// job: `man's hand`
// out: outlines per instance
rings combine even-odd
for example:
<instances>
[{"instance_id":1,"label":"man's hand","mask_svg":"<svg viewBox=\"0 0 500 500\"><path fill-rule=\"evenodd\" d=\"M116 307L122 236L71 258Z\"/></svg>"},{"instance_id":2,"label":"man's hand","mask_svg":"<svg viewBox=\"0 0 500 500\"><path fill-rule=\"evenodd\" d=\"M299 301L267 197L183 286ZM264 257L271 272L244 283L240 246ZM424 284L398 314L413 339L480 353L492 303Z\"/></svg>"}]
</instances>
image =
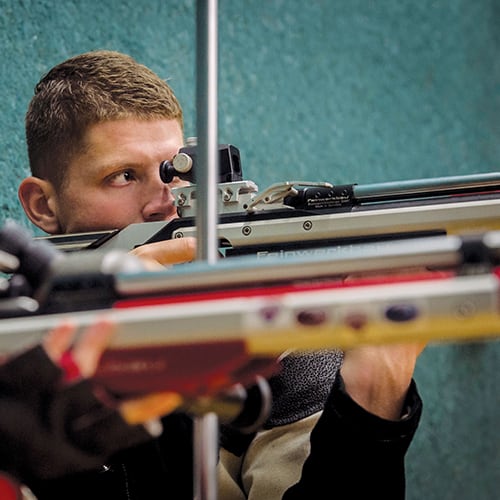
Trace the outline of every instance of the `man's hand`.
<instances>
[{"instance_id":1,"label":"man's hand","mask_svg":"<svg viewBox=\"0 0 500 500\"><path fill-rule=\"evenodd\" d=\"M116 328L114 324L103 318L86 328L76 341L74 340L76 329L74 325L69 322L62 323L47 334L41 344L54 364L61 364L65 353L71 348L71 358L77 368L80 378L90 378L96 371L100 357L112 340L115 334ZM148 394L140 398L124 401L116 408L127 423L133 425L163 416L175 410L183 401L179 394L170 392Z\"/></svg>"},{"instance_id":2,"label":"man's hand","mask_svg":"<svg viewBox=\"0 0 500 500\"><path fill-rule=\"evenodd\" d=\"M399 420L404 412L403 405L413 374L417 359L425 347L422 343L403 344L359 347L346 352L341 372L347 391L351 398L366 410L382 418L390 420Z\"/></svg>"},{"instance_id":3,"label":"man's hand","mask_svg":"<svg viewBox=\"0 0 500 500\"><path fill-rule=\"evenodd\" d=\"M412 379L417 359L425 347L426 343L405 343L397 344L359 347L346 351L341 371L346 389L351 398L366 410L382 418L390 420L400 420L404 411L403 404ZM398 268L380 273L362 273L350 275L343 280L347 283L354 283L368 279L385 279L389 277L403 280L409 275L431 273L425 268Z\"/></svg>"},{"instance_id":4,"label":"man's hand","mask_svg":"<svg viewBox=\"0 0 500 500\"><path fill-rule=\"evenodd\" d=\"M77 367L81 377L86 378L91 377L94 373L97 367L100 357L113 338L116 328L112 323L104 319L101 319L87 328L77 341L72 345L76 331L75 326L69 322L63 323L56 327L47 334L43 340L42 345L50 358L56 364L60 364L64 354L71 347L72 358Z\"/></svg>"},{"instance_id":5,"label":"man's hand","mask_svg":"<svg viewBox=\"0 0 500 500\"><path fill-rule=\"evenodd\" d=\"M196 258L196 239L191 237L182 238L162 241L143 245L131 250L131 253L139 257L144 261L148 268L152 270L159 269L165 266L182 263L190 262Z\"/></svg>"}]
</instances>

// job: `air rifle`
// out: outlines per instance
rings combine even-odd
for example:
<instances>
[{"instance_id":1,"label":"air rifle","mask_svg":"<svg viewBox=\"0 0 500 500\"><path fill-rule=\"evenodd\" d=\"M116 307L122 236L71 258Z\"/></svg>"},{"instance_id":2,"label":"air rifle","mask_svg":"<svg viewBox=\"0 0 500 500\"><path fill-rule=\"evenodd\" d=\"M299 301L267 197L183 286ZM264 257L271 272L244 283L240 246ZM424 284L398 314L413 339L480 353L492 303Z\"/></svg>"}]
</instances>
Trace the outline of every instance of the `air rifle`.
<instances>
[{"instance_id":1,"label":"air rifle","mask_svg":"<svg viewBox=\"0 0 500 500\"><path fill-rule=\"evenodd\" d=\"M260 258L275 256L312 255L323 252L324 248L339 245L438 235L448 235L500 230L500 173L488 173L361 185L357 184L336 185L326 182L288 181L274 184L260 193L255 182L243 180L239 151L233 145L219 145L220 161L218 223L219 252L222 256L256 255ZM162 240L196 235L196 183L185 187L173 189L179 218L168 222L152 222L133 224L121 229L47 237L50 241L63 250L97 249L104 250L116 249L129 250L137 246ZM163 162L160 166L160 176L167 184L175 176L195 182L196 146L183 147L172 162Z\"/></svg>"},{"instance_id":2,"label":"air rifle","mask_svg":"<svg viewBox=\"0 0 500 500\"><path fill-rule=\"evenodd\" d=\"M34 242L36 250L43 243L42 259L32 259L32 252L15 251L4 245L4 252L30 264L25 274L33 292L29 294L5 292L0 304L0 353L9 354L40 340L42 335L66 317L83 326L92 323L97 316L104 314L118 325L119 334L104 356L95 378L118 394L129 395L160 390L173 390L195 397L235 383L249 384L257 372L267 376L277 369L277 360L284 352L313 350L323 348L348 348L361 345L411 341L443 341L494 338L500 331L500 288L498 266L500 262L500 232L493 231L472 236L436 236L336 247L317 256L260 259L250 256L222 259L216 266L197 262L162 271L143 271L134 262L120 269L131 255L123 251L63 253L46 242ZM45 258L34 273L29 267ZM0 241L10 239L4 229ZM38 284L33 281L34 276L43 276ZM23 274L23 263L16 268ZM88 297L99 297L90 303ZM25 240L17 247L25 248Z\"/></svg>"}]
</instances>

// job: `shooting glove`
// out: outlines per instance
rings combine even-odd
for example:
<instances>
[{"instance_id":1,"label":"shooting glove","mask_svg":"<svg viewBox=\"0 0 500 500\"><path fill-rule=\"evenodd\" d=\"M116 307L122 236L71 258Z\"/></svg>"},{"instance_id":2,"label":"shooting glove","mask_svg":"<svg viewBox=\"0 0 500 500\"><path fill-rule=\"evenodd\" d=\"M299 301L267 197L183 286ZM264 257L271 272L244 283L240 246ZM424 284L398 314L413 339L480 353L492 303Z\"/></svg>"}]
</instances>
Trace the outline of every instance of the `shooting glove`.
<instances>
[{"instance_id":1,"label":"shooting glove","mask_svg":"<svg viewBox=\"0 0 500 500\"><path fill-rule=\"evenodd\" d=\"M70 385L62 383L63 371L52 362L41 346L37 346L15 357L0 365L0 470L6 471L28 486L32 480L51 479L67 474L99 467L115 452L148 440L152 436L141 426L129 426L115 409L104 404L94 393L91 383L87 379Z\"/></svg>"}]
</instances>

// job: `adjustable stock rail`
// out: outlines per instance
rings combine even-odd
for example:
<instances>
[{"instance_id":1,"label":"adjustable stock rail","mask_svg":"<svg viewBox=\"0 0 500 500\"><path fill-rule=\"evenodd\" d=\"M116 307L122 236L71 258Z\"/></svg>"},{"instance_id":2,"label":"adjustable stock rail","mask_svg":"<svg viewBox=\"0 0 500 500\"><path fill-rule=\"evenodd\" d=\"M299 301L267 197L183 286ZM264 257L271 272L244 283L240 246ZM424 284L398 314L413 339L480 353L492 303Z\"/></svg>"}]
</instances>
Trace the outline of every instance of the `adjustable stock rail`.
<instances>
[{"instance_id":1,"label":"adjustable stock rail","mask_svg":"<svg viewBox=\"0 0 500 500\"><path fill-rule=\"evenodd\" d=\"M476 175L448 177L376 184L335 186L325 183L286 182L274 185L259 194L256 186L251 180L219 183L219 217L218 230L219 248L221 256L256 255L260 257L322 254L324 248L362 242L369 242L437 235L449 235L500 230L500 173L488 173ZM119 230L46 237L62 250L98 249L103 250L118 249L129 250L137 246L163 240L196 235L195 213L196 209L196 186L174 189L179 218L169 222L156 222L133 224Z\"/></svg>"}]
</instances>

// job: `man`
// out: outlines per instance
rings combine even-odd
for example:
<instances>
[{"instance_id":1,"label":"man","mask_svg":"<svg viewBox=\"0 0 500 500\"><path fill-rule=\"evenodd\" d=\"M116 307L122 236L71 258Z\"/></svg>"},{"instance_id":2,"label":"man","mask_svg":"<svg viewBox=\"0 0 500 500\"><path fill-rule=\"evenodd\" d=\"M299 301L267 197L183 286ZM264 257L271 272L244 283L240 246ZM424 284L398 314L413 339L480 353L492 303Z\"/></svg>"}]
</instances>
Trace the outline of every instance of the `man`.
<instances>
[{"instance_id":1,"label":"man","mask_svg":"<svg viewBox=\"0 0 500 500\"><path fill-rule=\"evenodd\" d=\"M219 467L219 498L224 499L277 499L310 498L317 491L329 491L332 498L356 498L376 494L387 500L404 498L404 456L418 424L422 406L411 377L422 345L398 346L364 347L343 353L333 350L299 356L284 356L282 373L270 379L273 396L273 411L263 430L255 435L245 436L230 428L222 428ZM26 213L34 224L50 234L121 228L131 223L172 219L176 217L170 185L163 184L158 175L159 162L171 159L183 144L182 111L169 86L152 72L125 55L107 51L97 51L74 57L53 68L38 84L26 117L27 144L32 174L19 186L19 197ZM30 485L40 500L66 494L72 498L104 497L109 498L191 498L191 422L186 416L173 414L164 418L164 433L155 441L116 456L101 470L90 474L69 476L61 480ZM141 257L165 264L188 261L194 258L195 241L182 239L162 242L135 250Z\"/></svg>"}]
</instances>

